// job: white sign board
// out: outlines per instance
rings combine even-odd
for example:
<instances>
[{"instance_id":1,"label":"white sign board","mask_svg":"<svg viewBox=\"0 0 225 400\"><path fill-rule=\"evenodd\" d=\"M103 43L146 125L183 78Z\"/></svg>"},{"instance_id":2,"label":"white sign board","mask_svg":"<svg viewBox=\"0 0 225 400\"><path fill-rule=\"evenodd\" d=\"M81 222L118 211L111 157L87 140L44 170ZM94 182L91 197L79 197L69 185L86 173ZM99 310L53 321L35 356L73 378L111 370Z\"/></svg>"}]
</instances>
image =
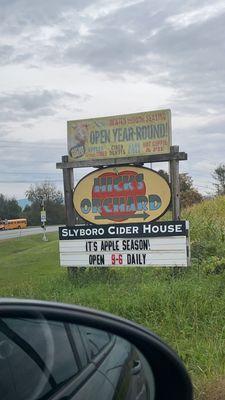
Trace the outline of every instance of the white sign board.
<instances>
[{"instance_id":1,"label":"white sign board","mask_svg":"<svg viewBox=\"0 0 225 400\"><path fill-rule=\"evenodd\" d=\"M59 227L60 265L68 267L96 266L100 267L117 266L180 266L185 267L189 265L190 254L189 249L188 224L185 221L173 222L164 222L123 225L117 226L113 225L91 226L78 225L73 227Z\"/></svg>"},{"instance_id":2,"label":"white sign board","mask_svg":"<svg viewBox=\"0 0 225 400\"><path fill-rule=\"evenodd\" d=\"M46 222L46 211L41 211L41 222Z\"/></svg>"}]
</instances>

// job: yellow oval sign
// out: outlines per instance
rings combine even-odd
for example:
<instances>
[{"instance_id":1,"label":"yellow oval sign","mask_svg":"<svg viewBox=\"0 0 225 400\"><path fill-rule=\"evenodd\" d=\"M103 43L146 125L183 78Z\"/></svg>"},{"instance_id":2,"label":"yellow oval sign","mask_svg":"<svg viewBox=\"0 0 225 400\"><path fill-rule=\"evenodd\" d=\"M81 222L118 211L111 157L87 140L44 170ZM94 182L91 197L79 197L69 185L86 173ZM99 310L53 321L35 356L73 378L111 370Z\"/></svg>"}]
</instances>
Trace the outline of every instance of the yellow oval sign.
<instances>
[{"instance_id":1,"label":"yellow oval sign","mask_svg":"<svg viewBox=\"0 0 225 400\"><path fill-rule=\"evenodd\" d=\"M93 172L84 177L77 185L74 190L73 200L76 211L84 220L94 224L112 224L126 223L149 222L157 219L165 213L170 203L171 197L171 192L167 181L156 172L150 169L142 167L126 166L113 167L103 168Z\"/></svg>"}]
</instances>

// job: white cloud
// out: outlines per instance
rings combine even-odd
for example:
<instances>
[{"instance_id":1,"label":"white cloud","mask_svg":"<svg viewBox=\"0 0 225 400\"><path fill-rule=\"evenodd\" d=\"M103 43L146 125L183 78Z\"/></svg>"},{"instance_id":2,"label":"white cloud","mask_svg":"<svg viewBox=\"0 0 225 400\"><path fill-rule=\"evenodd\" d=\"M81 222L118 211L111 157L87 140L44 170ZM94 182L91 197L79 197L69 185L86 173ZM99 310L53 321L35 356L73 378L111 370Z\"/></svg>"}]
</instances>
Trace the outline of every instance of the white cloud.
<instances>
[{"instance_id":1,"label":"white cloud","mask_svg":"<svg viewBox=\"0 0 225 400\"><path fill-rule=\"evenodd\" d=\"M175 28L180 29L184 29L189 26L195 24L199 24L203 23L208 20L214 18L218 16L222 13L225 12L225 5L224 1L217 1L219 2L214 1L213 4L197 8L196 9L179 14L168 17L166 21L170 24Z\"/></svg>"},{"instance_id":2,"label":"white cloud","mask_svg":"<svg viewBox=\"0 0 225 400\"><path fill-rule=\"evenodd\" d=\"M181 164L181 169L189 172L200 186L202 181L210 180L211 168L224 159L225 121L224 117L225 95L225 43L224 38L225 6L223 1L210 2L205 0L185 2L178 0L145 0L117 0L110 2L103 0L41 0L36 2L27 0L9 0L1 2L0 47L0 66L1 76L0 91L0 151L7 169L11 169L11 174L7 179L12 181L12 192L20 193L24 183L14 186L13 181L24 180L23 172L27 171L26 179L30 182L48 177L59 180L54 165L66 151L66 120L151 110L171 107L173 128L173 144L180 144L180 150L188 152L189 160ZM0 183L2 190L11 191L9 183ZM3 169L0 173L0 181L6 180ZM85 170L78 170L77 176L81 176ZM6 152L6 141L11 142ZM37 169L43 174L37 175Z\"/></svg>"}]
</instances>

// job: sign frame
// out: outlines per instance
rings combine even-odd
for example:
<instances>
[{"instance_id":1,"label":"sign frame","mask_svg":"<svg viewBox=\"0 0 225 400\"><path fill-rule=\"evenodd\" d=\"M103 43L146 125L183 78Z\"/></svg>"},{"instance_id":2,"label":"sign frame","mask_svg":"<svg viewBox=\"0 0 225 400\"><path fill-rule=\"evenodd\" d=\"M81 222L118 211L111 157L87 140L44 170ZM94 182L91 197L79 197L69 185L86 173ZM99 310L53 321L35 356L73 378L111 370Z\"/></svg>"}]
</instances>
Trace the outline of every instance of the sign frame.
<instances>
[{"instance_id":1,"label":"sign frame","mask_svg":"<svg viewBox=\"0 0 225 400\"><path fill-rule=\"evenodd\" d=\"M68 155L62 156L61 162L56 163L56 169L62 169L63 175L64 194L66 210L66 218L67 226L74 226L77 222L82 223L79 219L78 215L74 207L73 201L74 181L74 168L92 167L99 168L106 166L132 165L139 166L144 163L165 162L169 162L169 173L172 195L171 199L172 207L172 221L180 221L180 194L179 171L179 162L183 160L187 160L187 153L179 151L179 146L175 145L171 145L172 138L171 125L171 110L157 110L148 112L153 114L156 112L169 111L170 121L170 145L167 153L164 152L156 154L141 155L119 158L111 157L113 158L99 158L97 160L95 156L93 160L71 160ZM74 277L74 273L77 267L67 268L69 276ZM187 238L187 256L189 260L189 266L190 264L190 255L189 238ZM107 117L101 117L97 120L100 120ZM136 130L136 135L141 132ZM125 114L129 116L134 114ZM118 115L119 118L124 116ZM85 139L83 143L85 144Z\"/></svg>"},{"instance_id":2,"label":"sign frame","mask_svg":"<svg viewBox=\"0 0 225 400\"><path fill-rule=\"evenodd\" d=\"M141 156L122 159L117 159L113 158L88 161L70 161L68 155L64 155L61 157L61 161L56 163L56 169L61 169L63 174L63 178L64 194L66 210L66 222L69 227L77 223L81 223L73 205L74 175L74 169L78 168L89 167L99 168L105 166L111 166L132 164L141 166L144 163L165 162L169 162L169 172L172 195L172 221L180 220L180 195L179 172L179 162L189 159L187 153L179 151L179 145L170 146L170 151L166 154L157 154L145 156Z\"/></svg>"},{"instance_id":3,"label":"sign frame","mask_svg":"<svg viewBox=\"0 0 225 400\"><path fill-rule=\"evenodd\" d=\"M126 225L104 225L100 226L92 225L78 225L70 227L59 227L60 266L64 267L72 268L81 267L119 267L123 268L130 267L188 267L190 264L190 252L189 225L188 221L159 221L161 222L141 224L141 223ZM122 233L118 234L117 229ZM95 234L97 230L100 234Z\"/></svg>"},{"instance_id":4,"label":"sign frame","mask_svg":"<svg viewBox=\"0 0 225 400\"><path fill-rule=\"evenodd\" d=\"M132 161L135 160L140 159L140 157L144 157L144 158L153 156L162 156L169 153L170 148L172 144L171 109L162 109L160 110L147 111L141 112L101 117L75 120L71 120L67 122L67 133L68 161L73 163L74 167L85 167L97 165L123 164L137 162L139 161ZM105 156L94 156L85 159L81 156L77 158L71 157L70 152L73 148L71 144L73 138L75 144L76 142L76 136L74 133L73 137L71 131L73 128L73 124L80 126L84 125L86 130L88 129L88 124L99 124L105 121L107 122L114 119L123 120L129 121L129 118L145 118L156 115L161 115L160 114L165 115L167 134L166 136L167 140L167 144L165 145L166 151L152 151L144 152L142 151L131 154L126 154L126 150L124 155L118 155L110 156L110 154ZM86 139L84 137L87 136L87 132L83 135L83 139L80 132L80 145L84 150L82 150L85 155L85 145L83 144ZM103 131L107 131L108 127L110 142L113 135L110 129L110 125ZM126 122L124 128L121 129L127 129L130 123ZM126 144L126 140L121 141L121 145ZM88 131L88 136L92 133ZM159 138L154 140L163 140ZM155 126L153 122L151 126ZM137 143L137 141L133 141L133 143ZM119 128L114 128L120 130L120 125ZM79 147L79 141L77 145ZM142 144L143 140L140 141ZM150 123L149 121L145 123Z\"/></svg>"},{"instance_id":5,"label":"sign frame","mask_svg":"<svg viewBox=\"0 0 225 400\"><path fill-rule=\"evenodd\" d=\"M141 170L145 170L147 175L149 171L151 173L152 173L157 176L157 178L165 183L165 188L169 187L168 188L170 192L169 195L169 200L167 205L160 214L146 222L152 222L158 219L164 215L168 210L171 205L172 199L172 192L170 183L153 169L142 166L130 165L119 165L114 168L127 168L132 170L132 168L139 169L141 174ZM78 182L73 191L73 203L75 211L82 219L88 223L91 223L97 225L101 224L101 221L100 223L92 221L84 216L84 215L80 213L76 204L75 203L75 198L76 192L79 186L82 182L90 176L92 175L106 171L106 174L110 167L106 167L95 171L93 171L86 175ZM109 223L107 221L106 225L111 223L120 224L121 222L117 222L112 218L108 218ZM143 223L148 218L148 214L143 211L143 215L146 214L143 218L145 220L141 221L137 221L137 222L141 222ZM132 223L128 221L124 223L122 220L122 223L128 224ZM134 214L133 218L137 218L136 214ZM111 167L112 169L115 167ZM129 218L132 219L132 217Z\"/></svg>"}]
</instances>

